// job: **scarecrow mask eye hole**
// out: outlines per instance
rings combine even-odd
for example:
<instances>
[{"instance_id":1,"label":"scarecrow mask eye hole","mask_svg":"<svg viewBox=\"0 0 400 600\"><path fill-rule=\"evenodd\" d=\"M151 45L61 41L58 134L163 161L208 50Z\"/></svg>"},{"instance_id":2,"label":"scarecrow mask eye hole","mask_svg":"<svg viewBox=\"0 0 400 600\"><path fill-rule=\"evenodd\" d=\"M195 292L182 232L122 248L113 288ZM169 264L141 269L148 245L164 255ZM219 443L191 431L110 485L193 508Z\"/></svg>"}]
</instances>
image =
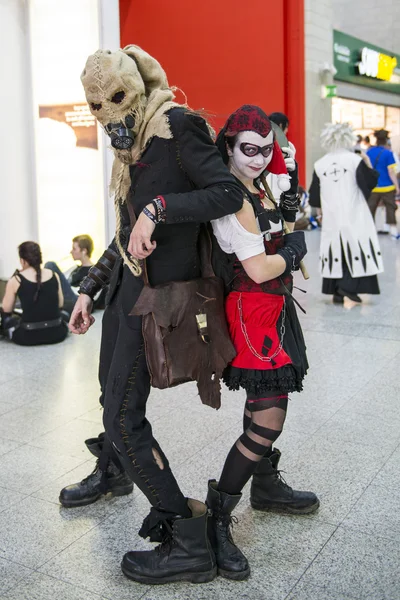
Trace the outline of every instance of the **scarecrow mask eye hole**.
<instances>
[{"instance_id":1,"label":"scarecrow mask eye hole","mask_svg":"<svg viewBox=\"0 0 400 600\"><path fill-rule=\"evenodd\" d=\"M97 111L101 109L102 108L102 104L91 103L91 105L90 105L92 109L92 110Z\"/></svg>"},{"instance_id":2,"label":"scarecrow mask eye hole","mask_svg":"<svg viewBox=\"0 0 400 600\"><path fill-rule=\"evenodd\" d=\"M123 91L117 91L119 92L115 93L111 99L111 103L112 102L116 104L120 104L123 100L125 97L125 92Z\"/></svg>"}]
</instances>

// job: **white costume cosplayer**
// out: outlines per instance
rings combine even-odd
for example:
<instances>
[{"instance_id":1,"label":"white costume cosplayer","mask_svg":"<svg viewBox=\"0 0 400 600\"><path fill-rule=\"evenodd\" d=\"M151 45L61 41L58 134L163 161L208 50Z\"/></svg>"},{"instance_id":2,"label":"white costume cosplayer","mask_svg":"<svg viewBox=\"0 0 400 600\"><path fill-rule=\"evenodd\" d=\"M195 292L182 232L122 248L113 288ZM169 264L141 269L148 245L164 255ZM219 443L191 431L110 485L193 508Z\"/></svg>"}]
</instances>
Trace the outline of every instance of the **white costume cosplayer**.
<instances>
[{"instance_id":1,"label":"white costume cosplayer","mask_svg":"<svg viewBox=\"0 0 400 600\"><path fill-rule=\"evenodd\" d=\"M374 222L367 204L367 200L376 181L373 170L369 168L361 156L350 150L354 145L354 136L349 124L329 124L321 134L321 143L328 153L315 163L313 179L310 189L310 205L322 209L323 221L320 254L320 269L324 279L322 292L328 294L333 294L337 301L342 301L345 296L360 303L357 293L379 294L379 289L376 275L383 271L382 258Z\"/></svg>"}]
</instances>

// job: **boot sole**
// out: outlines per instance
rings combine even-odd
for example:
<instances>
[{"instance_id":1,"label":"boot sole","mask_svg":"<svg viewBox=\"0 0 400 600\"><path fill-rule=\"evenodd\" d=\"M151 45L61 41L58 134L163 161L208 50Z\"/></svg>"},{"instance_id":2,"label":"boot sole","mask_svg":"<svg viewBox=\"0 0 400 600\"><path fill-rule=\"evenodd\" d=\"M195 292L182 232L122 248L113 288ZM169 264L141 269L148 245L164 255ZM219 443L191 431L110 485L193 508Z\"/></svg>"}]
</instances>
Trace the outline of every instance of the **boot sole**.
<instances>
[{"instance_id":1,"label":"boot sole","mask_svg":"<svg viewBox=\"0 0 400 600\"><path fill-rule=\"evenodd\" d=\"M247 579L249 576L251 571L249 566L249 568L244 571L238 572L233 571L229 571L222 569L218 568L218 575L219 575L224 578L237 581L241 581Z\"/></svg>"},{"instance_id":2,"label":"boot sole","mask_svg":"<svg viewBox=\"0 0 400 600\"><path fill-rule=\"evenodd\" d=\"M266 505L256 503L251 500L251 505L253 509L264 512L273 512L287 514L310 514L316 511L320 507L320 503L318 500L315 504L305 507L301 508L297 508L289 506L285 506L280 504L265 506Z\"/></svg>"},{"instance_id":3,"label":"boot sole","mask_svg":"<svg viewBox=\"0 0 400 600\"><path fill-rule=\"evenodd\" d=\"M181 573L161 578L147 576L138 574L133 574L121 565L121 569L125 576L132 580L142 584L159 585L167 583L180 582L188 582L196 584L211 582L217 575L217 567L215 566L212 570L204 572Z\"/></svg>"},{"instance_id":4,"label":"boot sole","mask_svg":"<svg viewBox=\"0 0 400 600\"><path fill-rule=\"evenodd\" d=\"M133 485L128 485L130 486L119 487L109 490L105 493L100 493L96 496L89 499L84 499L73 501L74 500L68 501L62 500L60 496L59 500L60 504L65 508L70 508L86 506L94 503L104 496L117 497L123 496L132 493L133 489Z\"/></svg>"}]
</instances>

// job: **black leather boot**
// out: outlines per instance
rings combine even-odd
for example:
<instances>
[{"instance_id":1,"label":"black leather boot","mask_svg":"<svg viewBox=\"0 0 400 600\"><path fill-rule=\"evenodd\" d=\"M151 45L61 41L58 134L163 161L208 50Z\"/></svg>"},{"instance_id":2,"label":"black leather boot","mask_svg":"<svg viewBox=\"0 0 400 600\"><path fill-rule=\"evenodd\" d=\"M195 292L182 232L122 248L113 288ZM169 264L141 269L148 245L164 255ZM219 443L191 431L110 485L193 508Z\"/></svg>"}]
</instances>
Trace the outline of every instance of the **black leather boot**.
<instances>
[{"instance_id":1,"label":"black leather boot","mask_svg":"<svg viewBox=\"0 0 400 600\"><path fill-rule=\"evenodd\" d=\"M185 581L193 583L205 583L213 580L217 573L215 556L207 535L207 521L208 517L207 508L202 502L189 499L188 504L192 512L192 518L183 518L178 516L170 521L169 530L163 542L152 551L132 551L125 554L121 564L122 571L127 577L135 581L146 584L162 584L170 582Z\"/></svg>"},{"instance_id":2,"label":"black leather boot","mask_svg":"<svg viewBox=\"0 0 400 600\"><path fill-rule=\"evenodd\" d=\"M211 512L209 520L209 535L216 557L218 569L218 574L228 579L239 580L244 580L250 575L250 568L247 560L241 551L235 544L231 534L232 512L240 500L242 495L232 495L219 491L215 480L208 481L208 492L206 503Z\"/></svg>"},{"instance_id":3,"label":"black leather boot","mask_svg":"<svg viewBox=\"0 0 400 600\"><path fill-rule=\"evenodd\" d=\"M288 485L283 480L278 469L278 466L281 455L280 451L275 448L269 457L264 457L260 462L253 476L251 487L250 498L251 505L254 509L264 511L270 511L285 512L293 514L308 514L317 510L320 504L316 495L311 492L294 490Z\"/></svg>"},{"instance_id":4,"label":"black leather boot","mask_svg":"<svg viewBox=\"0 0 400 600\"><path fill-rule=\"evenodd\" d=\"M110 459L105 471L100 469L99 464L104 441L104 434L100 434L99 438L92 438L85 441L85 443L92 454L98 458L95 468L91 474L78 483L70 485L62 489L60 493L59 500L63 507L68 508L85 506L95 502L103 496L110 493L114 496L122 496L133 492L133 483L121 466L116 464Z\"/></svg>"}]
</instances>

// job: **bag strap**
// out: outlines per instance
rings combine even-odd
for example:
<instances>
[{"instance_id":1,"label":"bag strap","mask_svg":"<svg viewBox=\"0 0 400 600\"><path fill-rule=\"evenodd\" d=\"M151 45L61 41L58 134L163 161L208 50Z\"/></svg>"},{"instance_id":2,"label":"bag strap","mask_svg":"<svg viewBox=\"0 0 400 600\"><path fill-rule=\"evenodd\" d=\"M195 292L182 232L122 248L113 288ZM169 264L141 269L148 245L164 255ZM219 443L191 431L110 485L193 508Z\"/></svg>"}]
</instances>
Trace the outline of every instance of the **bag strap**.
<instances>
[{"instance_id":1,"label":"bag strap","mask_svg":"<svg viewBox=\"0 0 400 600\"><path fill-rule=\"evenodd\" d=\"M385 148L382 148L380 152L377 156L374 162L373 168L375 169L379 161L379 159L383 152Z\"/></svg>"}]
</instances>

